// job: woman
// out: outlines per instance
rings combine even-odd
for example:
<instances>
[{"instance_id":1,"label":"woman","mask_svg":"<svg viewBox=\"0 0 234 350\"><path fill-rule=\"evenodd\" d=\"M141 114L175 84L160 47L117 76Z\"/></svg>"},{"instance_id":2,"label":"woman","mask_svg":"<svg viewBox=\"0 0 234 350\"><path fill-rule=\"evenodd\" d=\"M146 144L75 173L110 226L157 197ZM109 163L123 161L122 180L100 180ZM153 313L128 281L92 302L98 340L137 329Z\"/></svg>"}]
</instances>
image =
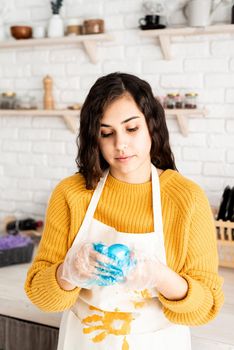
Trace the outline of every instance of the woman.
<instances>
[{"instance_id":1,"label":"woman","mask_svg":"<svg viewBox=\"0 0 234 350\"><path fill-rule=\"evenodd\" d=\"M133 350L154 349L191 349L189 326L205 324L215 317L223 304L222 281L217 272L218 263L213 220L208 200L200 187L178 173L169 144L169 137L162 105L155 99L148 83L131 74L113 73L98 79L91 89L82 108L80 119L79 149L77 159L78 173L60 182L52 194L48 208L45 228L38 253L28 273L25 289L31 301L44 311L65 311L61 324L58 349L78 350L95 349ZM126 266L119 265L113 256L108 255L113 244L119 244L129 250L129 260Z\"/></svg>"}]
</instances>

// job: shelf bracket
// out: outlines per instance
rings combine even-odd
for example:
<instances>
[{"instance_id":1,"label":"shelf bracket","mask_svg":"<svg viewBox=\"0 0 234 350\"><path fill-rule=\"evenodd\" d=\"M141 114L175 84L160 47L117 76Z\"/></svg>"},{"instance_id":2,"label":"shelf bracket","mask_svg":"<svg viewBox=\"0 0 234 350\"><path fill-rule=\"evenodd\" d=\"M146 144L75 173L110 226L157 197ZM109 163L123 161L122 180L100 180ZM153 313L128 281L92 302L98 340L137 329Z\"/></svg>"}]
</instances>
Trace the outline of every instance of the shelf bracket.
<instances>
[{"instance_id":1,"label":"shelf bracket","mask_svg":"<svg viewBox=\"0 0 234 350\"><path fill-rule=\"evenodd\" d=\"M98 62L97 51L97 46L95 41L89 40L84 40L83 43L85 50L90 59L92 63L96 63Z\"/></svg>"},{"instance_id":2,"label":"shelf bracket","mask_svg":"<svg viewBox=\"0 0 234 350\"><path fill-rule=\"evenodd\" d=\"M188 119L184 116L180 114L175 114L177 119L178 124L181 132L183 136L188 136Z\"/></svg>"},{"instance_id":3,"label":"shelf bracket","mask_svg":"<svg viewBox=\"0 0 234 350\"><path fill-rule=\"evenodd\" d=\"M69 115L65 115L64 113L63 118L66 124L69 129L70 130L74 133L76 133L78 128L78 124L77 117L75 116Z\"/></svg>"},{"instance_id":4,"label":"shelf bracket","mask_svg":"<svg viewBox=\"0 0 234 350\"><path fill-rule=\"evenodd\" d=\"M170 49L170 37L167 35L159 35L159 40L161 48L161 49L164 59L169 60L171 60L172 59Z\"/></svg>"}]
</instances>

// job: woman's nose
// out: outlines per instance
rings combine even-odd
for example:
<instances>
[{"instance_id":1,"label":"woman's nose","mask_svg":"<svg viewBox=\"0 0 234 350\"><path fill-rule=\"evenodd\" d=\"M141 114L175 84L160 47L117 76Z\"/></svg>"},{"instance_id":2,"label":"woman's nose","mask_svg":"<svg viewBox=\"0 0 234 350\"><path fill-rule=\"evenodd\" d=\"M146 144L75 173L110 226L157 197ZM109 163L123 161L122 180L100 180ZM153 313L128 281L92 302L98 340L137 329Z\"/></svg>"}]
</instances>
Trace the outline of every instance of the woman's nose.
<instances>
[{"instance_id":1,"label":"woman's nose","mask_svg":"<svg viewBox=\"0 0 234 350\"><path fill-rule=\"evenodd\" d=\"M115 143L116 149L120 152L124 152L127 148L127 142L126 138L122 137L118 135L116 138L116 145Z\"/></svg>"},{"instance_id":2,"label":"woman's nose","mask_svg":"<svg viewBox=\"0 0 234 350\"><path fill-rule=\"evenodd\" d=\"M117 151L121 151L119 152L124 153L125 152L127 148L127 144L120 144L117 149L119 150Z\"/></svg>"}]
</instances>

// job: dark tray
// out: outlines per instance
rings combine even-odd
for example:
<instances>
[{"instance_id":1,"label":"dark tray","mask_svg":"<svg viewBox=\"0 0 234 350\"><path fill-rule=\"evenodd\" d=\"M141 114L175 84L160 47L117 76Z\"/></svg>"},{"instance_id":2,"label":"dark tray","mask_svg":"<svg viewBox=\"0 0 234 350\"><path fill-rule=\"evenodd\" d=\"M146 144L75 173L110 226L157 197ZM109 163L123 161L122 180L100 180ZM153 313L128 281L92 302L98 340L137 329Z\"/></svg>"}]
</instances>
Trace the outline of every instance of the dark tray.
<instances>
[{"instance_id":1,"label":"dark tray","mask_svg":"<svg viewBox=\"0 0 234 350\"><path fill-rule=\"evenodd\" d=\"M7 266L15 264L26 263L31 261L34 247L33 243L30 243L23 247L20 247L12 248L8 249L0 250L0 267Z\"/></svg>"}]
</instances>

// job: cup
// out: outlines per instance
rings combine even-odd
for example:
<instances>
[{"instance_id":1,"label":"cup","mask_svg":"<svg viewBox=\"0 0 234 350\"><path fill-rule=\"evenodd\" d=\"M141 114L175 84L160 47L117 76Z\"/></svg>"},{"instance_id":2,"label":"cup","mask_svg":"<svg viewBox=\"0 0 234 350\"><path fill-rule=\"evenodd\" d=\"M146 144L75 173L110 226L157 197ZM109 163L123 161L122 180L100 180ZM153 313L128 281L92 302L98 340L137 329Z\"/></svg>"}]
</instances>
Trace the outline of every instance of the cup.
<instances>
[{"instance_id":1,"label":"cup","mask_svg":"<svg viewBox=\"0 0 234 350\"><path fill-rule=\"evenodd\" d=\"M190 0L183 10L185 16L188 21L188 25L192 27L205 27L210 24L211 12L211 7L212 3L211 0Z\"/></svg>"},{"instance_id":2,"label":"cup","mask_svg":"<svg viewBox=\"0 0 234 350\"><path fill-rule=\"evenodd\" d=\"M66 29L66 35L70 36L73 35L78 35L82 34L82 26L80 25L68 25Z\"/></svg>"},{"instance_id":3,"label":"cup","mask_svg":"<svg viewBox=\"0 0 234 350\"><path fill-rule=\"evenodd\" d=\"M104 20L100 19L88 19L90 20L85 20L83 24L83 34L93 34L104 33Z\"/></svg>"},{"instance_id":4,"label":"cup","mask_svg":"<svg viewBox=\"0 0 234 350\"><path fill-rule=\"evenodd\" d=\"M44 38L45 36L45 27L41 26L36 26L34 27L33 28L33 38Z\"/></svg>"},{"instance_id":5,"label":"cup","mask_svg":"<svg viewBox=\"0 0 234 350\"><path fill-rule=\"evenodd\" d=\"M160 16L158 15L147 15L143 18L140 18L139 20L139 24L142 25L147 26L151 26L158 25L160 20Z\"/></svg>"}]
</instances>

